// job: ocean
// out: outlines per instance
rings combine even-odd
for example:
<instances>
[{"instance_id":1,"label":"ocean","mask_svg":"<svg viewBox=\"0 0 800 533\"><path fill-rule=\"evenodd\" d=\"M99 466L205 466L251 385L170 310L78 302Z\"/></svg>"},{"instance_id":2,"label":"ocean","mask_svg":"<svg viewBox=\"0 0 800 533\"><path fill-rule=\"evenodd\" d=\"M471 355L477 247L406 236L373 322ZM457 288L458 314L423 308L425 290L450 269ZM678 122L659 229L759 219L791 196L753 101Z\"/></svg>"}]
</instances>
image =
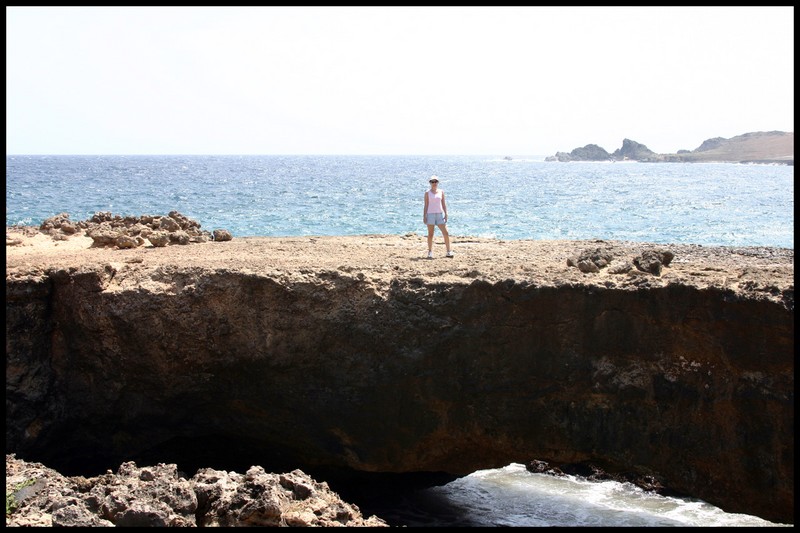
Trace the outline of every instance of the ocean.
<instances>
[{"instance_id":1,"label":"ocean","mask_svg":"<svg viewBox=\"0 0 800 533\"><path fill-rule=\"evenodd\" d=\"M73 221L84 220L101 211L122 215L163 214L176 210L200 223L203 230L227 229L235 236L280 236L426 233L422 220L423 198L430 175L437 174L448 205L448 229L453 235L519 239L596 239L712 245L793 247L794 197L793 166L719 163L556 163L543 161L544 157L416 156L7 156L6 191L6 225L37 225L49 217L66 211Z\"/></svg>"},{"instance_id":2,"label":"ocean","mask_svg":"<svg viewBox=\"0 0 800 533\"><path fill-rule=\"evenodd\" d=\"M422 220L423 198L431 175L437 174L448 205L448 229L454 238L470 236L515 240L592 239L733 246L794 247L794 166L717 163L546 163L543 156L39 156L8 155L6 178L6 225L37 225L51 216L67 212L73 221L86 220L98 211L121 215L166 214L174 210L197 221L204 230L227 229L234 237L269 236L400 234L426 234ZM572 476L559 478L527 472L521 464L511 464L501 468L478 471L441 486L396 493L379 504L361 503L362 511L384 517L397 526L781 526L753 516L729 513L698 499L659 496L644 492L633 485L609 481L591 482Z\"/></svg>"}]
</instances>

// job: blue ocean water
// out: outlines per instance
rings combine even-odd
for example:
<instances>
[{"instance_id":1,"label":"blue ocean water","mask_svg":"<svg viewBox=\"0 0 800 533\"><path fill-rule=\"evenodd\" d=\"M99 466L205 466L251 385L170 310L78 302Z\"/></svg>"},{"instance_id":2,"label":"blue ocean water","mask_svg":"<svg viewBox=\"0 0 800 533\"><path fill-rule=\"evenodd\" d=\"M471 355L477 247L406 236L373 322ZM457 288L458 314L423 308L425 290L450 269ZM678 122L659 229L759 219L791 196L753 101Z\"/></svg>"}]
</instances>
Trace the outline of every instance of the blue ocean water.
<instances>
[{"instance_id":1,"label":"blue ocean water","mask_svg":"<svg viewBox=\"0 0 800 533\"><path fill-rule=\"evenodd\" d=\"M7 155L6 192L6 225L38 225L46 218L66 211L74 221L85 220L101 210L121 215L166 214L174 209L200 223L203 230L228 229L235 237L425 233L422 217L422 199L431 175L436 173L446 194L449 214L448 228L454 236L476 236L509 239L597 239L735 246L771 246L793 248L794 208L793 166L769 165L658 163L544 163L543 157L419 156L35 156Z\"/></svg>"},{"instance_id":2,"label":"blue ocean water","mask_svg":"<svg viewBox=\"0 0 800 533\"><path fill-rule=\"evenodd\" d=\"M166 214L174 209L200 223L206 231L225 227L236 237L426 233L422 221L423 196L432 173L438 175L447 197L450 234L508 239L599 239L713 245L794 247L794 183L792 166L764 165L658 163L544 163L544 157L414 156L37 156L7 155L6 190L6 225L37 225L47 218L65 211L76 222L103 210L121 215ZM781 526L753 516L727 513L701 500L662 497L646 493L632 485L613 482L592 483L573 478L556 478L527 472L521 464L477 472L446 485L418 492L382 509L395 525L437 526Z\"/></svg>"}]
</instances>

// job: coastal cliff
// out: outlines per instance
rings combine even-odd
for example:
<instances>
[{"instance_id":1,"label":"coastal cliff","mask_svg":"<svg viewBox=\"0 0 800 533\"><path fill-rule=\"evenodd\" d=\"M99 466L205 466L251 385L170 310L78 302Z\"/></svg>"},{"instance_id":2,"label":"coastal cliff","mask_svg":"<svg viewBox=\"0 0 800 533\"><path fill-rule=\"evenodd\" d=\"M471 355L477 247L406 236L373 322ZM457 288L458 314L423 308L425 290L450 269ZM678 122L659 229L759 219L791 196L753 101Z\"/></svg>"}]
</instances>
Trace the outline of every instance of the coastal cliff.
<instances>
[{"instance_id":1,"label":"coastal cliff","mask_svg":"<svg viewBox=\"0 0 800 533\"><path fill-rule=\"evenodd\" d=\"M679 150L674 154L659 154L652 151L645 145L629 139L624 139L621 147L612 153L595 144L591 144L573 149L570 153L558 152L553 156L547 157L546 161L568 162L573 161L627 161L650 162L694 163L711 162L726 162L752 164L772 164L793 165L794 133L790 132L772 131L768 132L752 132L727 139L720 137L705 140L700 146L693 150Z\"/></svg>"},{"instance_id":2,"label":"coastal cliff","mask_svg":"<svg viewBox=\"0 0 800 533\"><path fill-rule=\"evenodd\" d=\"M536 459L558 464L590 461L610 470L652 476L665 486L733 511L793 524L794 426L794 328L793 249L735 248L600 241L503 241L454 237L455 258L423 259L423 237L370 235L354 237L251 238L170 246L117 249L94 247L86 236L48 243L45 250L21 241L6 250L6 452L71 473L93 473L127 460L199 464L228 460L278 467L285 464L393 473L442 472L454 475ZM641 258L667 251L671 261L656 269L643 269ZM580 257L603 257L597 268L581 269Z\"/></svg>"}]
</instances>

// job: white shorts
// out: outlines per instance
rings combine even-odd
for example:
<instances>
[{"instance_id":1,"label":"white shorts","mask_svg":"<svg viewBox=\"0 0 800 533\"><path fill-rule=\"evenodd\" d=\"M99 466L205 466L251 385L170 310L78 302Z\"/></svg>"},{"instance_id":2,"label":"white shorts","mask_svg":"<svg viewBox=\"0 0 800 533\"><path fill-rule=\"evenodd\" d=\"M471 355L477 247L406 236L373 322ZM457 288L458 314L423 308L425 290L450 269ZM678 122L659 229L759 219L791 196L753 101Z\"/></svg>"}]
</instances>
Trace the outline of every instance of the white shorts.
<instances>
[{"instance_id":1,"label":"white shorts","mask_svg":"<svg viewBox=\"0 0 800 533\"><path fill-rule=\"evenodd\" d=\"M426 225L441 225L445 223L444 217L444 213L426 213Z\"/></svg>"}]
</instances>

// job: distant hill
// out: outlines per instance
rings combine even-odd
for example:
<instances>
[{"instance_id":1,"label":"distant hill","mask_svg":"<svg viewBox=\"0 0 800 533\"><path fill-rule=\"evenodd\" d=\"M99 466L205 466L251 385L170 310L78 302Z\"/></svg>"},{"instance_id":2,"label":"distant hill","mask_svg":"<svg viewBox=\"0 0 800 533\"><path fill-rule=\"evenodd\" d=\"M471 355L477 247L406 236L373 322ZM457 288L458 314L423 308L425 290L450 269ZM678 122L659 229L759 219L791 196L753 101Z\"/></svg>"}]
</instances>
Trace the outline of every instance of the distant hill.
<instances>
[{"instance_id":1,"label":"distant hill","mask_svg":"<svg viewBox=\"0 0 800 533\"><path fill-rule=\"evenodd\" d=\"M555 156L548 157L545 161L628 161L651 162L722 162L780 164L793 165L794 132L773 131L769 132L752 132L727 139L719 137L706 140L695 150L680 150L675 154L658 154L649 150L645 145L625 138L621 148L611 153L596 145L592 144L567 152L557 152Z\"/></svg>"}]
</instances>

